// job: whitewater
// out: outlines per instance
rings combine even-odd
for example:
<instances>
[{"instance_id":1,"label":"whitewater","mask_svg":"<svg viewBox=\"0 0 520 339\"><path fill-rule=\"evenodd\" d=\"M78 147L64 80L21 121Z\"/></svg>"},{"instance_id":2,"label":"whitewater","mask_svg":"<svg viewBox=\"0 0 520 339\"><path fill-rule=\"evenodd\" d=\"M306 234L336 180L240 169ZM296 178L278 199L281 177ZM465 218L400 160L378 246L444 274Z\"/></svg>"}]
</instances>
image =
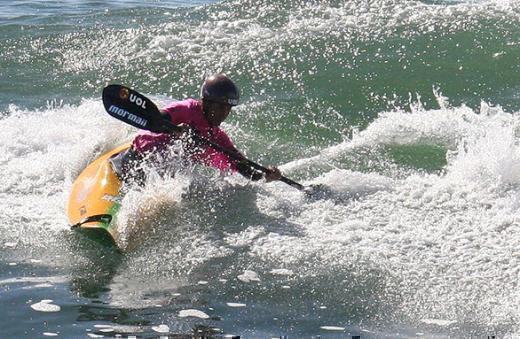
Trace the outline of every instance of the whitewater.
<instances>
[{"instance_id":1,"label":"whitewater","mask_svg":"<svg viewBox=\"0 0 520 339\"><path fill-rule=\"evenodd\" d=\"M376 338L519 337L520 188L519 7L515 1L297 1L236 0L232 1L63 2L19 1L0 6L0 295L0 336L123 337L193 336L259 338L287 336L294 338ZM277 165L286 176L307 186L322 185L324 193L313 198L282 183L252 182L199 166L189 167L172 176L150 170L146 187L132 189L124 196L118 218L122 252L93 242L70 230L65 212L71 185L82 170L98 156L132 139L138 130L110 117L103 108L100 91L108 83L124 83L153 99L160 106L185 97L197 97L202 77L216 71L226 71L241 87L242 99L223 126L238 148L255 162Z\"/></svg>"}]
</instances>

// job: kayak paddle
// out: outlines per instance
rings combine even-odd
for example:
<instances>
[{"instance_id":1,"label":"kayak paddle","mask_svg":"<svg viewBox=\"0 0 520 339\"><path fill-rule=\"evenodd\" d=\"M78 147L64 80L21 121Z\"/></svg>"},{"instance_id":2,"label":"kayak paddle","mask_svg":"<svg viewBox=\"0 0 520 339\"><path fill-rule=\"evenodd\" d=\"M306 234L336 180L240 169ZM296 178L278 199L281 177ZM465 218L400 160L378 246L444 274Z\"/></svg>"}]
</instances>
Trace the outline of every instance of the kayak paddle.
<instances>
[{"instance_id":1,"label":"kayak paddle","mask_svg":"<svg viewBox=\"0 0 520 339\"><path fill-rule=\"evenodd\" d=\"M104 107L109 114L119 120L138 128L158 133L184 132L183 128L174 124L165 118L158 108L151 100L134 90L122 85L112 84L104 88L102 96ZM227 155L233 159L241 162L257 170L267 173L270 171L267 168L260 165L197 134L193 132L192 137L197 144L208 146ZM299 190L309 192L308 188L288 178L282 176L279 180Z\"/></svg>"}]
</instances>

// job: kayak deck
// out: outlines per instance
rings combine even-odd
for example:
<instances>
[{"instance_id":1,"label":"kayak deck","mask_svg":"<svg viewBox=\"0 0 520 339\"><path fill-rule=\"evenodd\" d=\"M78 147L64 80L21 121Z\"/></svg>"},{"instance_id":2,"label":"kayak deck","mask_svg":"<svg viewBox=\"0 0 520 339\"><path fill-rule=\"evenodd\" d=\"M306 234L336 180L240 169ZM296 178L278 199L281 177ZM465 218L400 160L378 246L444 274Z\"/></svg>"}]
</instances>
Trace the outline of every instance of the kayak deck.
<instances>
[{"instance_id":1,"label":"kayak deck","mask_svg":"<svg viewBox=\"0 0 520 339\"><path fill-rule=\"evenodd\" d=\"M125 144L114 149L104 154L86 167L81 173L75 181L72 186L67 209L68 219L72 229L79 230L89 236L96 238L109 236L116 243L118 236L116 224L116 216L120 206L120 194L121 182L114 171L110 162L109 158L129 148L131 144Z\"/></svg>"}]
</instances>

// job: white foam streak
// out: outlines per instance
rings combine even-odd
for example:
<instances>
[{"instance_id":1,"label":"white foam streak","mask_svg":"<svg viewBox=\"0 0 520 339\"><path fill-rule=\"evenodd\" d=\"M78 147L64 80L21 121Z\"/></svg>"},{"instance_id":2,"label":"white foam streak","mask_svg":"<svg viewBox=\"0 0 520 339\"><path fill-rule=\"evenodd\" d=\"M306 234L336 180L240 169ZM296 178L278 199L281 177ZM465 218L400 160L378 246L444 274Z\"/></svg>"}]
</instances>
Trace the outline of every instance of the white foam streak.
<instances>
[{"instance_id":1,"label":"white foam streak","mask_svg":"<svg viewBox=\"0 0 520 339\"><path fill-rule=\"evenodd\" d=\"M203 319L207 319L211 318L204 312L199 310L193 309L188 309L179 311L178 316L182 318L191 317Z\"/></svg>"},{"instance_id":2,"label":"white foam streak","mask_svg":"<svg viewBox=\"0 0 520 339\"><path fill-rule=\"evenodd\" d=\"M303 236L286 235L273 232L255 238L251 251L257 258L293 268L307 262L317 262L322 267L343 267L358 261L374 262L375 266L402 280L402 293L406 296L402 307L411 313L440 314L458 319L466 311L477 313L480 320L496 323L507 322L508 317L517 317L519 296L516 290L516 282L520 273L520 257L514 254L520 245L520 185L520 147L517 140L520 123L520 115L507 113L500 108L482 104L479 114L466 107L446 107L436 110L415 109L411 112L396 111L382 114L364 130L350 140L324 150L316 157L297 161L284 166L286 170L323 163L363 149L374 149L387 145L440 145L448 150L447 165L444 171L434 174L413 173L401 178L390 178L374 173L359 173L335 168L310 182L326 184L334 193L330 198L316 201L295 198L297 193L273 187L270 193L281 197L275 201L262 196L257 202L259 209L271 215L288 208L284 199L291 195L292 204L298 201L298 207L291 209L290 223L300 226Z\"/></svg>"},{"instance_id":3,"label":"white foam streak","mask_svg":"<svg viewBox=\"0 0 520 339\"><path fill-rule=\"evenodd\" d=\"M92 49L97 50L100 46L94 46L86 51L74 51L66 56L68 67L89 69L102 66L109 59L114 63L125 63L134 59L158 62L165 60L182 60L183 67L193 67L200 72L221 69L231 70L242 64L244 60L251 60L256 73L264 79L276 79L281 76L293 78L296 82L302 74L290 74L294 70L270 63L265 58L266 53L273 53L285 61L295 58L283 51L288 48L313 48L309 41L323 38L338 42L319 52L332 56L340 50L344 54L355 56L358 52L351 42L355 37L377 41L396 34L410 36L428 33L435 29L449 31L464 30L473 25L478 25L480 17L510 17L517 18L518 14L514 6L504 1L467 2L442 6L425 4L419 1L378 0L374 1L350 1L332 4L325 2L294 5L274 2L233 1L193 10L206 19L196 25L177 16L170 22L151 29L130 30L124 34L120 32L110 32L102 43L108 45L103 50L119 53L117 58L107 58L105 53L103 60L98 60L97 53L92 53ZM274 26L269 17L279 18ZM144 42L146 46L138 48ZM243 10L244 14L236 8ZM346 62L338 59L340 63Z\"/></svg>"},{"instance_id":4,"label":"white foam streak","mask_svg":"<svg viewBox=\"0 0 520 339\"><path fill-rule=\"evenodd\" d=\"M86 100L78 106L51 107L40 111L28 111L12 106L10 115L0 121L0 174L4 180L0 183L1 217L7 240L11 236L22 242L32 242L34 246L41 241L41 235L33 231L57 231L67 226L64 208L71 183L86 164L105 151L128 138L130 129L121 128L121 124L107 117L100 102ZM34 237L18 236L20 231L29 236L33 233Z\"/></svg>"},{"instance_id":5,"label":"white foam streak","mask_svg":"<svg viewBox=\"0 0 520 339\"><path fill-rule=\"evenodd\" d=\"M62 308L58 305L52 304L53 300L47 299L46 300L42 300L39 302L31 305L31 308L35 310L35 311L44 312L59 312Z\"/></svg>"},{"instance_id":6,"label":"white foam streak","mask_svg":"<svg viewBox=\"0 0 520 339\"><path fill-rule=\"evenodd\" d=\"M119 247L124 250L132 250L145 240L145 235L151 231L153 232L155 221L166 209L171 209L182 199L182 195L190 183L189 177L183 176L180 172L173 178L165 178L160 176L152 171L148 172L147 182L144 188L136 187L132 188L124 197L121 203L121 208L118 213L117 220L118 229L119 233L117 241Z\"/></svg>"},{"instance_id":7,"label":"white foam streak","mask_svg":"<svg viewBox=\"0 0 520 339\"><path fill-rule=\"evenodd\" d=\"M450 156L449 177L455 181L463 180L477 182L489 186L520 183L520 149L516 140L520 122L518 116L503 113L499 108L492 108L483 103L477 131L468 136L459 144L456 152Z\"/></svg>"}]
</instances>

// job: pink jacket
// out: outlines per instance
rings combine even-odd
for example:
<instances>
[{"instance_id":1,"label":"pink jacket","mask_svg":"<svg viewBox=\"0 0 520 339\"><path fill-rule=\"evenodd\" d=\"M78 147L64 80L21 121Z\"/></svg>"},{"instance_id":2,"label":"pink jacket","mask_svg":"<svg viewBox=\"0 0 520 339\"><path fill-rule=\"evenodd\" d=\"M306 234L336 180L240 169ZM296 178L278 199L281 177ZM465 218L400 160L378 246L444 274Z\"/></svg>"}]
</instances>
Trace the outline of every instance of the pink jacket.
<instances>
[{"instance_id":1,"label":"pink jacket","mask_svg":"<svg viewBox=\"0 0 520 339\"><path fill-rule=\"evenodd\" d=\"M172 123L176 125L184 123L194 128L199 135L227 149L235 152L241 155L235 147L232 141L223 130L218 127L210 127L203 113L202 105L199 101L192 99L187 99L182 101L177 101L170 104L163 109L170 117ZM165 133L155 133L147 131L140 131L133 141L133 149L138 153L142 153L164 149L172 139L172 135ZM210 147L202 146L201 151L195 153L190 157L194 160L223 171L230 170L233 172L237 172L236 160L231 159L226 155L216 151Z\"/></svg>"}]
</instances>

